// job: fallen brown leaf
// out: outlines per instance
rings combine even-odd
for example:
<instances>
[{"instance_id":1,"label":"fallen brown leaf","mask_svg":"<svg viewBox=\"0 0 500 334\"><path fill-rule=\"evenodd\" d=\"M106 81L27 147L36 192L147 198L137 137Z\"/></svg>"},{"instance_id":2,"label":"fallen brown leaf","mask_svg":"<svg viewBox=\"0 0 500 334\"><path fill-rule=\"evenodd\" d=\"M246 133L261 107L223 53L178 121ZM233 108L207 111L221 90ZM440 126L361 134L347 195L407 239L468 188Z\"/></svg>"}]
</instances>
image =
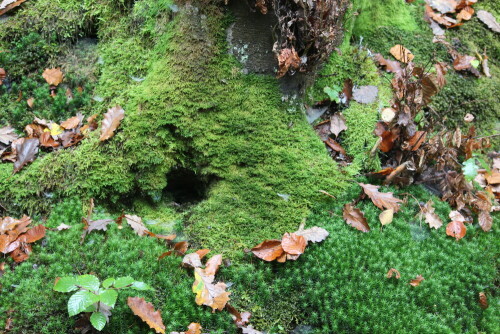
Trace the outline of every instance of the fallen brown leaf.
<instances>
[{"instance_id":1,"label":"fallen brown leaf","mask_svg":"<svg viewBox=\"0 0 500 334\"><path fill-rule=\"evenodd\" d=\"M378 189L381 187L369 184L358 183L363 189L365 194L368 196L377 207L383 210L386 209L392 209L395 213L399 211L400 207L399 203L404 201L394 197L392 192L384 193L379 192Z\"/></svg>"},{"instance_id":2,"label":"fallen brown leaf","mask_svg":"<svg viewBox=\"0 0 500 334\"><path fill-rule=\"evenodd\" d=\"M353 205L349 203L344 205L343 210L343 217L347 224L350 225L360 231L365 232L369 232L370 228L365 217L364 216L363 212L359 209L353 206Z\"/></svg>"},{"instance_id":3,"label":"fallen brown leaf","mask_svg":"<svg viewBox=\"0 0 500 334\"><path fill-rule=\"evenodd\" d=\"M400 279L400 275L399 271L393 268L392 268L387 272L386 277L388 278L392 278L394 274L395 276L396 279Z\"/></svg>"},{"instance_id":4,"label":"fallen brown leaf","mask_svg":"<svg viewBox=\"0 0 500 334\"><path fill-rule=\"evenodd\" d=\"M101 135L99 139L101 141L105 141L113 136L116 129L117 129L125 115L125 111L119 106L116 106L108 110L108 112L104 114L104 118L102 122Z\"/></svg>"},{"instance_id":5,"label":"fallen brown leaf","mask_svg":"<svg viewBox=\"0 0 500 334\"><path fill-rule=\"evenodd\" d=\"M424 279L422 276L423 275L418 275L416 278L411 280L409 284L415 287L419 286L420 284Z\"/></svg>"},{"instance_id":6,"label":"fallen brown leaf","mask_svg":"<svg viewBox=\"0 0 500 334\"><path fill-rule=\"evenodd\" d=\"M128 306L130 307L134 314L138 316L145 322L153 329L158 333L165 333L165 327L162 320L160 310L155 311L154 306L150 303L145 301L144 298L134 297L128 297L127 302Z\"/></svg>"},{"instance_id":7,"label":"fallen brown leaf","mask_svg":"<svg viewBox=\"0 0 500 334\"><path fill-rule=\"evenodd\" d=\"M446 230L446 234L449 236L456 238L457 241L464 237L466 234L466 228L463 222L457 221L452 221L447 225Z\"/></svg>"}]
</instances>

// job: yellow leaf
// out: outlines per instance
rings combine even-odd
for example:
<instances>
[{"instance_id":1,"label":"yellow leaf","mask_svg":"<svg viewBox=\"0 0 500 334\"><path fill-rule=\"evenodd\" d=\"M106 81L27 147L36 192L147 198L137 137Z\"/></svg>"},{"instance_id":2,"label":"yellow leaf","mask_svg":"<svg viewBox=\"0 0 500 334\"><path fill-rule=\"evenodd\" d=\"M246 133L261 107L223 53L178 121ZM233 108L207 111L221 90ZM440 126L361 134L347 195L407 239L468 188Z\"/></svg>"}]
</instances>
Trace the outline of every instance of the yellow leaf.
<instances>
[{"instance_id":1,"label":"yellow leaf","mask_svg":"<svg viewBox=\"0 0 500 334\"><path fill-rule=\"evenodd\" d=\"M50 132L52 136L56 136L62 133L63 133L63 128L61 127L56 123L51 123L49 126Z\"/></svg>"},{"instance_id":2,"label":"yellow leaf","mask_svg":"<svg viewBox=\"0 0 500 334\"><path fill-rule=\"evenodd\" d=\"M383 226L387 225L391 223L392 223L393 219L394 212L393 209L388 209L384 211L379 215L379 217L380 221Z\"/></svg>"}]
</instances>

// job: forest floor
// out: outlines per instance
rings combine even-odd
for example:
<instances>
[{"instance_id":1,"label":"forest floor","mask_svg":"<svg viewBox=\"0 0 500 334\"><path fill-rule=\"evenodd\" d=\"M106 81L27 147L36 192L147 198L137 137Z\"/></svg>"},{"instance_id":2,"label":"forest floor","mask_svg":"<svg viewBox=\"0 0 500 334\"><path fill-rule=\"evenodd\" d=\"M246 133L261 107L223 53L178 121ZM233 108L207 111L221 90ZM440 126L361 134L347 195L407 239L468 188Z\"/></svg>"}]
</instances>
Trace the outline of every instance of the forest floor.
<instances>
[{"instance_id":1,"label":"forest floor","mask_svg":"<svg viewBox=\"0 0 500 334\"><path fill-rule=\"evenodd\" d=\"M238 22L240 13L216 0L199 6L166 0L106 1L98 0L7 0L0 2L0 204L0 224L0 333L295 333L371 333L394 332L447 333L500 333L498 275L500 190L500 3L494 1L390 0L382 2L354 0L345 15L343 40L314 75L293 72L293 50L281 67L268 54L269 38L257 39L258 27L250 35L251 43L262 43L256 52L243 41L249 35ZM274 21L257 10L253 15L266 24ZM270 70L289 74L279 80Z\"/></svg>"}]
</instances>

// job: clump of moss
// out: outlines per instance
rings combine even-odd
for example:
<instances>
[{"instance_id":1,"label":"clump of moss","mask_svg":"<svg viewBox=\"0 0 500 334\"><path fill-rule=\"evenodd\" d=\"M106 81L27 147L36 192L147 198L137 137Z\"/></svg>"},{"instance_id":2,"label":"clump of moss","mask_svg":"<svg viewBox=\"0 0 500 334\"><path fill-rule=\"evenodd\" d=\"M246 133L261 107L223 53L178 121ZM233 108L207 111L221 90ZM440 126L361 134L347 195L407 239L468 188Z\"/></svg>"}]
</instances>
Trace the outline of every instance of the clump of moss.
<instances>
[{"instance_id":1,"label":"clump of moss","mask_svg":"<svg viewBox=\"0 0 500 334\"><path fill-rule=\"evenodd\" d=\"M378 333L416 331L426 333L499 332L500 314L495 306L499 297L495 285L496 273L495 266L498 247L496 232L484 233L475 225L468 225L466 237L459 241L447 236L442 226L439 230L431 230L427 224L418 218L419 204L410 196L391 224L381 228L378 216L381 211L369 201L362 201L358 206L365 214L371 228L370 232L362 233L347 225L342 218L342 206L353 198L361 189L354 185L345 196L317 209L308 219L307 226L320 226L330 231L330 236L322 243L309 245L304 254L296 261L283 264L263 262L249 255L248 260L254 262L245 266L231 268L225 273L234 283L233 304L244 307L254 312L253 322L259 329L274 332L290 332L298 323L312 327L311 333ZM449 205L428 194L423 188L413 187L409 191L422 203L432 198L437 213L444 222L448 222ZM490 308L482 310L478 302L478 292L487 293ZM385 275L390 268L395 268L402 274L401 279L387 279ZM418 288L410 286L409 281L421 274L425 279ZM281 314L275 315L273 309L279 309ZM248 291L252 291L251 299L248 295Z\"/></svg>"},{"instance_id":2,"label":"clump of moss","mask_svg":"<svg viewBox=\"0 0 500 334\"><path fill-rule=\"evenodd\" d=\"M194 278L191 272L180 267L181 258L173 256L158 261L158 256L167 250L166 246L157 239L148 237L139 237L127 226L120 230L115 224L110 225L107 231L94 232L88 235L81 246L79 242L83 227L81 220L83 213L81 201L74 199L70 199L56 206L45 223L47 227L54 228L63 223L70 225L71 229L60 231L48 231L46 237L34 245L33 252L28 260L10 270L10 258L2 280L0 299L0 326L4 327L8 317L13 318L13 328L10 333L78 333L74 325L79 316L67 317L67 302L69 295L52 291L55 277L91 273L102 279L110 277L127 276L146 282L157 290L148 292L125 291L121 292L112 316L103 333L150 333L150 328L131 312L126 303L127 296L139 296L154 304L156 309L161 309L162 318L168 332L184 330L190 322L200 322L205 330L215 333L232 333L236 331L228 312L219 312L212 314L210 308L197 306L191 288ZM93 218L109 218L108 214L99 208ZM167 231L150 224L153 231L160 233ZM15 311L7 315L8 310ZM221 274L226 269L221 268Z\"/></svg>"}]
</instances>

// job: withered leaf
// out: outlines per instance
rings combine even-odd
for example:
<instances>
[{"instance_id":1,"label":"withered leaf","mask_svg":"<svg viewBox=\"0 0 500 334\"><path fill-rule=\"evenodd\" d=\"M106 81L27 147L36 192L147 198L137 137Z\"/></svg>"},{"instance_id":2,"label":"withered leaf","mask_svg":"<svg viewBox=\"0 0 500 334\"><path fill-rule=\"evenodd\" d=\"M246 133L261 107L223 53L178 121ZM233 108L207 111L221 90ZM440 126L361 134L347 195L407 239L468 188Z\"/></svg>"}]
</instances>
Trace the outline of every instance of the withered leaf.
<instances>
[{"instance_id":1,"label":"withered leaf","mask_svg":"<svg viewBox=\"0 0 500 334\"><path fill-rule=\"evenodd\" d=\"M60 145L59 142L55 141L51 135L50 132L46 131L48 132L43 132L39 138L40 142L40 146L45 147L53 147L51 148L57 147Z\"/></svg>"},{"instance_id":2,"label":"withered leaf","mask_svg":"<svg viewBox=\"0 0 500 334\"><path fill-rule=\"evenodd\" d=\"M192 290L196 295L195 301L199 305L203 305L210 306L213 312L218 309L222 311L226 304L230 300L229 296L230 292L225 291L227 287L225 283L221 282L213 284L214 279L214 275L207 275L203 269L199 268L195 268L195 282L193 283Z\"/></svg>"},{"instance_id":3,"label":"withered leaf","mask_svg":"<svg viewBox=\"0 0 500 334\"><path fill-rule=\"evenodd\" d=\"M57 227L56 228L57 231L65 230L71 228L71 226L63 223L62 223Z\"/></svg>"},{"instance_id":4,"label":"withered leaf","mask_svg":"<svg viewBox=\"0 0 500 334\"><path fill-rule=\"evenodd\" d=\"M394 274L395 276L396 279L400 279L400 275L399 271L393 268L392 268L387 272L386 277L388 278L392 278Z\"/></svg>"},{"instance_id":5,"label":"withered leaf","mask_svg":"<svg viewBox=\"0 0 500 334\"><path fill-rule=\"evenodd\" d=\"M5 127L0 128L0 142L1 142L6 145L8 145L19 137L17 135L15 132L14 128L13 128L9 126L5 126Z\"/></svg>"},{"instance_id":6,"label":"withered leaf","mask_svg":"<svg viewBox=\"0 0 500 334\"><path fill-rule=\"evenodd\" d=\"M452 221L447 225L446 230L446 234L449 236L456 238L457 241L464 237L466 234L466 228L463 222L459 221Z\"/></svg>"},{"instance_id":7,"label":"withered leaf","mask_svg":"<svg viewBox=\"0 0 500 334\"><path fill-rule=\"evenodd\" d=\"M461 70L466 70L471 68L472 67L471 62L477 59L475 57L467 55L458 55L454 60L453 65L454 69L458 71Z\"/></svg>"},{"instance_id":8,"label":"withered leaf","mask_svg":"<svg viewBox=\"0 0 500 334\"><path fill-rule=\"evenodd\" d=\"M427 0L427 3L433 8L438 11L444 14L449 13L454 13L458 4L457 0Z\"/></svg>"},{"instance_id":9,"label":"withered leaf","mask_svg":"<svg viewBox=\"0 0 500 334\"><path fill-rule=\"evenodd\" d=\"M453 221L458 221L465 222L466 220L466 218L458 211L451 211L449 214L449 218Z\"/></svg>"},{"instance_id":10,"label":"withered leaf","mask_svg":"<svg viewBox=\"0 0 500 334\"><path fill-rule=\"evenodd\" d=\"M363 189L365 194L368 196L377 207L383 210L386 209L392 209L395 213L399 211L400 207L399 203L404 201L394 197L392 192L384 193L379 192L378 189L381 187L369 184L358 183Z\"/></svg>"},{"instance_id":11,"label":"withered leaf","mask_svg":"<svg viewBox=\"0 0 500 334\"><path fill-rule=\"evenodd\" d=\"M140 236L144 236L147 235L148 230L142 221L142 218L138 216L134 215L126 215L124 216L126 220L126 221L131 228L132 226L132 228L136 234Z\"/></svg>"},{"instance_id":12,"label":"withered leaf","mask_svg":"<svg viewBox=\"0 0 500 334\"><path fill-rule=\"evenodd\" d=\"M487 298L484 292L479 292L479 303L481 308L483 309L487 309L489 307L488 303Z\"/></svg>"},{"instance_id":13,"label":"withered leaf","mask_svg":"<svg viewBox=\"0 0 500 334\"><path fill-rule=\"evenodd\" d=\"M199 255L200 259L204 259L202 258L205 257L210 251L210 249L201 249L195 252Z\"/></svg>"},{"instance_id":14,"label":"withered leaf","mask_svg":"<svg viewBox=\"0 0 500 334\"><path fill-rule=\"evenodd\" d=\"M386 59L380 54L374 54L374 59L380 66L384 66L385 67L387 72L389 72L396 73L401 71L402 70L400 62L392 60Z\"/></svg>"},{"instance_id":15,"label":"withered leaf","mask_svg":"<svg viewBox=\"0 0 500 334\"><path fill-rule=\"evenodd\" d=\"M215 275L219 268L222 263L222 255L220 254L218 254L213 256L206 262L206 266L204 270L204 271L206 275Z\"/></svg>"},{"instance_id":16,"label":"withered leaf","mask_svg":"<svg viewBox=\"0 0 500 334\"><path fill-rule=\"evenodd\" d=\"M184 267L193 268L201 267L202 265L201 260L199 254L195 253L192 253L185 255L182 261L182 264Z\"/></svg>"},{"instance_id":17,"label":"withered leaf","mask_svg":"<svg viewBox=\"0 0 500 334\"><path fill-rule=\"evenodd\" d=\"M145 322L153 329L158 333L165 333L165 327L162 320L160 310L154 310L154 306L150 303L146 302L144 298L134 297L128 297L127 302L128 306L130 307L134 314L138 316Z\"/></svg>"},{"instance_id":18,"label":"withered leaf","mask_svg":"<svg viewBox=\"0 0 500 334\"><path fill-rule=\"evenodd\" d=\"M46 230L45 226L43 225L38 225L36 226L31 228L26 232L17 238L21 242L29 243L32 243L41 239L45 236Z\"/></svg>"},{"instance_id":19,"label":"withered leaf","mask_svg":"<svg viewBox=\"0 0 500 334\"><path fill-rule=\"evenodd\" d=\"M201 330L202 328L200 324L198 323L192 323L188 326L188 330L185 332L170 332L170 334L201 334Z\"/></svg>"},{"instance_id":20,"label":"withered leaf","mask_svg":"<svg viewBox=\"0 0 500 334\"><path fill-rule=\"evenodd\" d=\"M484 10L479 10L477 13L477 17L493 31L497 33L500 33L500 23L498 23L495 17L490 13Z\"/></svg>"},{"instance_id":21,"label":"withered leaf","mask_svg":"<svg viewBox=\"0 0 500 334\"><path fill-rule=\"evenodd\" d=\"M382 225L384 226L389 224L392 223L393 219L394 211L391 209L386 209L388 210L384 210L379 216L379 219Z\"/></svg>"},{"instance_id":22,"label":"withered leaf","mask_svg":"<svg viewBox=\"0 0 500 334\"><path fill-rule=\"evenodd\" d=\"M252 248L252 253L256 256L266 261L272 261L276 259L282 255L284 251L281 245L281 240L274 239L272 240L266 240L258 245Z\"/></svg>"},{"instance_id":23,"label":"withered leaf","mask_svg":"<svg viewBox=\"0 0 500 334\"><path fill-rule=\"evenodd\" d=\"M327 138L327 140L323 142L327 145L327 146L333 150L333 151L338 152L343 155L346 155L345 149L337 142L334 140L330 138Z\"/></svg>"},{"instance_id":24,"label":"withered leaf","mask_svg":"<svg viewBox=\"0 0 500 334\"><path fill-rule=\"evenodd\" d=\"M229 304L226 304L226 308L229 312L230 313L233 320L238 328L241 328L247 324L248 324L249 320L251 316L251 313L246 311L241 313L234 308L234 307Z\"/></svg>"},{"instance_id":25,"label":"withered leaf","mask_svg":"<svg viewBox=\"0 0 500 334\"><path fill-rule=\"evenodd\" d=\"M306 239L307 242L313 242L315 243L320 242L326 239L326 238L329 234L329 232L322 228L316 226L308 229L300 229L294 233L297 235L302 236Z\"/></svg>"},{"instance_id":26,"label":"withered leaf","mask_svg":"<svg viewBox=\"0 0 500 334\"><path fill-rule=\"evenodd\" d=\"M430 200L422 207L422 211L425 217L425 221L429 224L430 228L440 229L439 228L443 225L442 221L439 217L435 212L435 209L433 208L433 204L432 200Z\"/></svg>"},{"instance_id":27,"label":"withered leaf","mask_svg":"<svg viewBox=\"0 0 500 334\"><path fill-rule=\"evenodd\" d=\"M411 52L411 51L406 48L402 45L397 45L393 46L390 50L390 52L397 60L402 62L405 63L411 62L414 58L414 56Z\"/></svg>"},{"instance_id":28,"label":"withered leaf","mask_svg":"<svg viewBox=\"0 0 500 334\"><path fill-rule=\"evenodd\" d=\"M393 148L395 140L399 137L399 134L395 131L387 130L389 131L384 131L381 136L382 141L381 142L379 146L380 150L383 152L387 153L388 152Z\"/></svg>"},{"instance_id":29,"label":"withered leaf","mask_svg":"<svg viewBox=\"0 0 500 334\"><path fill-rule=\"evenodd\" d=\"M83 234L82 232L80 244L81 243L82 244L83 243L86 236L87 235L91 232L95 230L99 230L106 231L108 225L114 222L114 220L112 219L105 219L97 220L93 221L86 218L82 218L82 220L85 224Z\"/></svg>"},{"instance_id":30,"label":"withered leaf","mask_svg":"<svg viewBox=\"0 0 500 334\"><path fill-rule=\"evenodd\" d=\"M370 104L376 102L378 95L378 87L376 86L359 86L361 87L354 88L353 91L353 99L359 103L366 104Z\"/></svg>"},{"instance_id":31,"label":"withered leaf","mask_svg":"<svg viewBox=\"0 0 500 334\"><path fill-rule=\"evenodd\" d=\"M409 147L411 151L417 151L420 147L425 141L427 133L424 131L416 131L414 135L409 139Z\"/></svg>"},{"instance_id":32,"label":"withered leaf","mask_svg":"<svg viewBox=\"0 0 500 334\"><path fill-rule=\"evenodd\" d=\"M483 210L479 212L478 216L478 220L479 224L483 231L487 232L490 231L493 223L493 219L489 211Z\"/></svg>"},{"instance_id":33,"label":"withered leaf","mask_svg":"<svg viewBox=\"0 0 500 334\"><path fill-rule=\"evenodd\" d=\"M45 69L45 70L42 75L43 77L49 85L54 86L58 86L63 80L63 73L60 68L53 68L51 69Z\"/></svg>"},{"instance_id":34,"label":"withered leaf","mask_svg":"<svg viewBox=\"0 0 500 334\"><path fill-rule=\"evenodd\" d=\"M302 236L298 235L294 233L285 233L282 239L281 245L284 251L289 254L294 255L302 255L307 245L307 243L306 239Z\"/></svg>"},{"instance_id":35,"label":"withered leaf","mask_svg":"<svg viewBox=\"0 0 500 334\"><path fill-rule=\"evenodd\" d=\"M360 231L365 232L369 232L370 228L365 217L364 216L363 212L359 209L353 206L353 205L349 203L344 205L343 210L343 217L347 224L350 225Z\"/></svg>"},{"instance_id":36,"label":"withered leaf","mask_svg":"<svg viewBox=\"0 0 500 334\"><path fill-rule=\"evenodd\" d=\"M35 156L38 152L39 143L40 143L38 138L33 138L29 139L25 139L22 143L14 145L17 153L16 161L14 163L14 174L20 170L27 164L31 162L35 159Z\"/></svg>"},{"instance_id":37,"label":"withered leaf","mask_svg":"<svg viewBox=\"0 0 500 334\"><path fill-rule=\"evenodd\" d=\"M0 16L3 15L12 9L20 5L27 0L3 0L1 4L0 5Z\"/></svg>"},{"instance_id":38,"label":"withered leaf","mask_svg":"<svg viewBox=\"0 0 500 334\"><path fill-rule=\"evenodd\" d=\"M457 17L456 17L459 22L463 20L470 20L472 17L474 13L474 9L470 6L466 6L458 13Z\"/></svg>"},{"instance_id":39,"label":"withered leaf","mask_svg":"<svg viewBox=\"0 0 500 334\"><path fill-rule=\"evenodd\" d=\"M419 286L420 284L424 279L422 276L423 275L418 275L416 278L411 280L409 284L415 287Z\"/></svg>"},{"instance_id":40,"label":"withered leaf","mask_svg":"<svg viewBox=\"0 0 500 334\"><path fill-rule=\"evenodd\" d=\"M300 58L294 48L285 48L281 50L278 57L279 68L277 74L277 78L281 78L291 69L298 69L301 62Z\"/></svg>"},{"instance_id":41,"label":"withered leaf","mask_svg":"<svg viewBox=\"0 0 500 334\"><path fill-rule=\"evenodd\" d=\"M339 134L339 133L347 129L345 117L340 113L335 113L335 114L331 116L330 123L330 130L337 138Z\"/></svg>"},{"instance_id":42,"label":"withered leaf","mask_svg":"<svg viewBox=\"0 0 500 334\"><path fill-rule=\"evenodd\" d=\"M124 118L125 112L120 106L116 106L108 110L108 112L104 114L104 118L102 122L101 135L99 139L101 141L106 141L114 135L114 131L118 128L122 119Z\"/></svg>"},{"instance_id":43,"label":"withered leaf","mask_svg":"<svg viewBox=\"0 0 500 334\"><path fill-rule=\"evenodd\" d=\"M60 124L61 127L68 130L71 129L76 128L80 123L83 117L75 116L73 116Z\"/></svg>"}]
</instances>

